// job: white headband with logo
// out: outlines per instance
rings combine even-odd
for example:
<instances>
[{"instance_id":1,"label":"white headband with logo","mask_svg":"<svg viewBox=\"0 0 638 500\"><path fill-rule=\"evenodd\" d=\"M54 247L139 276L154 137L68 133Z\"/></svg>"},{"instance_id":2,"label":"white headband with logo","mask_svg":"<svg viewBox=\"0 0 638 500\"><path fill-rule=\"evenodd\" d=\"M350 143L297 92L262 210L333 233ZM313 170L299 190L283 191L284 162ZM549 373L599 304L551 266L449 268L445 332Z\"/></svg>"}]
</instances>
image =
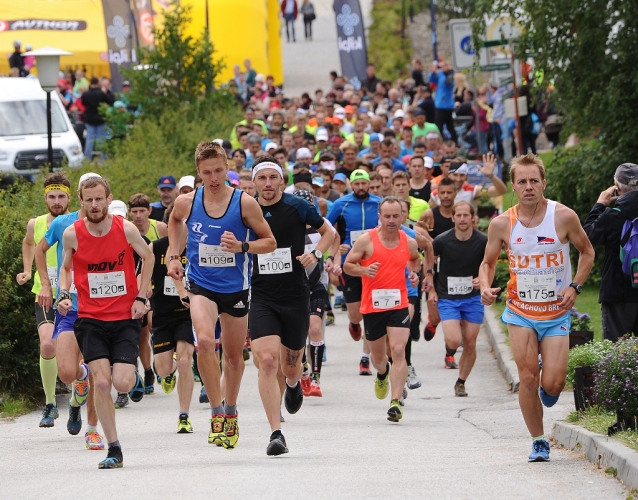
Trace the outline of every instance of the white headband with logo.
<instances>
[{"instance_id":1,"label":"white headband with logo","mask_svg":"<svg viewBox=\"0 0 638 500\"><path fill-rule=\"evenodd\" d=\"M252 174L252 179L254 180L258 172L265 169L273 169L277 171L282 178L283 178L283 174L282 170L280 166L272 162L264 162L259 164L253 169Z\"/></svg>"}]
</instances>

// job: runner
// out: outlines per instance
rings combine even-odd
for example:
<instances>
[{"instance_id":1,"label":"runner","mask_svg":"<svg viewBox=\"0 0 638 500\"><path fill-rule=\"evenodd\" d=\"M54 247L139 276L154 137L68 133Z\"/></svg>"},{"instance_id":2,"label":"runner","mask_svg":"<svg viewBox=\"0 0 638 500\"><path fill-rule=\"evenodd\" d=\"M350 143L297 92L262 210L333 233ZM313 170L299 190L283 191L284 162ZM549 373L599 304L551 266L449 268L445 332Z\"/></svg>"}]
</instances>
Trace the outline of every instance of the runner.
<instances>
[{"instance_id":1,"label":"runner","mask_svg":"<svg viewBox=\"0 0 638 500\"><path fill-rule=\"evenodd\" d=\"M508 326L510 343L520 377L519 403L528 429L533 439L532 451L529 461L548 461L550 452L549 443L544 437L542 404L550 408L556 403L565 384L569 347L570 311L591 269L594 258L594 251L575 213L565 206L542 196L546 186L544 162L534 154L515 157L512 161L510 173L514 192L518 197L519 203L493 220L488 228L488 241L479 276L482 301L486 306L493 303L501 289L491 287L494 276L496 261L504 244L509 257L510 279L507 285L507 306L501 318ZM577 271L573 281L569 254L569 243L573 244L580 254ZM544 365L541 374L538 361L539 351Z\"/></svg>"},{"instance_id":2,"label":"runner","mask_svg":"<svg viewBox=\"0 0 638 500\"><path fill-rule=\"evenodd\" d=\"M370 176L365 170L357 169L351 175L350 182L354 192L335 201L326 218L337 230L340 237L342 258L344 263L348 253L358 238L368 230L377 226L378 220L378 208L381 198L377 196L369 194ZM348 275L344 270L340 277L344 299L346 301L349 320L349 331L354 341L359 341L363 337L360 324L363 318L360 311L362 287L361 277ZM372 375L370 368L370 349L367 341L364 337L363 353L360 362L360 375Z\"/></svg>"},{"instance_id":3,"label":"runner","mask_svg":"<svg viewBox=\"0 0 638 500\"><path fill-rule=\"evenodd\" d=\"M212 413L209 443L222 445L229 450L235 447L239 437L236 404L244 367L243 350L248 325L247 321L250 278L250 259L247 253L266 253L276 250L276 242L257 202L239 190L225 184L228 170L227 157L223 148L216 143L202 141L194 152L197 170L203 181L203 187L177 198L169 222L168 276L180 281L184 274L180 260L186 235L188 240L186 255L189 262L186 271L188 296L190 300L192 322L197 333L198 353L198 368L207 391ZM226 383L225 402L222 407L219 362L215 353L215 324L221 315L223 363ZM251 228L260 240L247 242Z\"/></svg>"},{"instance_id":4,"label":"runner","mask_svg":"<svg viewBox=\"0 0 638 500\"><path fill-rule=\"evenodd\" d=\"M410 173L409 190L409 197L417 198L426 202L430 199L433 186L432 182L433 162L432 157L412 156L408 165L408 169Z\"/></svg>"},{"instance_id":5,"label":"runner","mask_svg":"<svg viewBox=\"0 0 638 500\"><path fill-rule=\"evenodd\" d=\"M43 183L45 199L49 213L40 216L29 220L22 246L23 272L16 276L17 284L22 285L31 280L35 251L35 247L44 236L51 223L57 216L68 213L68 208L70 200L70 182L63 173L53 173L48 176ZM54 427L54 421L59 415L55 394L58 371L56 357L56 343L53 337L55 311L51 308L46 310L37 303L37 296L42 287L39 275L36 271L32 291L35 295L35 314L40 346L40 358L39 362L41 378L46 400L39 427ZM46 264L49 278L52 283L52 294L56 293L57 283L57 265L56 246L54 245L46 254Z\"/></svg>"},{"instance_id":6,"label":"runner","mask_svg":"<svg viewBox=\"0 0 638 500\"><path fill-rule=\"evenodd\" d=\"M53 337L56 341L56 353L58 376L64 384L73 384L73 392L69 402L69 418L67 422L67 431L72 435L77 435L82 427L81 411L80 407L87 403L87 427L85 433L86 449L99 450L104 449L103 438L97 431L98 416L95 409L94 392L90 390L91 377L89 373L88 365L83 362L79 346L74 334L73 325L77 317L77 297L74 284L72 279L70 293L73 305L72 309L63 315L56 311ZM63 249L62 242L64 230L86 214L82 205L79 211L59 216L54 219L35 249L35 261L42 286L38 296L38 303L47 312L53 305L52 286L47 269L46 252L56 243L57 263L57 271L56 276L59 280ZM101 177L93 172L81 175L78 186L78 197L83 183L90 178Z\"/></svg>"},{"instance_id":7,"label":"runner","mask_svg":"<svg viewBox=\"0 0 638 500\"><path fill-rule=\"evenodd\" d=\"M84 181L80 189L80 200L86 215L65 230L63 237L64 248L59 280L60 291L56 302L60 313L64 315L73 307L69 290L72 280L72 265L77 277L78 318L74 325L77 341L95 381L95 404L108 444L107 457L97 465L101 470L123 467L123 456L117 434L111 388L112 384L118 391L129 391L140 383L136 369L140 328L140 320L146 311L147 299L144 292L150 285L154 256L135 226L119 217L108 214L108 206L112 199L108 182L100 177L93 177ZM133 250L143 259L139 290L136 278Z\"/></svg>"},{"instance_id":8,"label":"runner","mask_svg":"<svg viewBox=\"0 0 638 500\"><path fill-rule=\"evenodd\" d=\"M253 265L254 273L251 291L250 323L251 327L251 345L259 366L259 391L271 429L270 441L267 447L267 455L278 455L289 452L281 427L279 407L281 394L277 381L279 367L286 378L284 401L287 411L292 415L299 410L303 402L303 394L300 382L302 367L302 354L305 347L309 324L310 293L307 273L309 267L316 267L318 262L323 263L323 255L334 241L334 232L319 214L314 206L292 195L281 192L284 186L281 165L273 158L269 156L257 159L253 166L253 179L258 195L257 200L277 242L277 251L255 256ZM305 252L306 230L307 224L315 229L321 236L313 252ZM325 303L325 296L320 299Z\"/></svg>"},{"instance_id":9,"label":"runner","mask_svg":"<svg viewBox=\"0 0 638 500\"><path fill-rule=\"evenodd\" d=\"M408 216L408 222L412 225L418 221L425 210L429 209L429 206L427 202L420 198L416 198L409 195L410 187L410 177L406 172L398 171L393 174L392 180L393 194L400 199L409 200L410 204L410 212ZM419 157L413 160L418 161Z\"/></svg>"},{"instance_id":10,"label":"runner","mask_svg":"<svg viewBox=\"0 0 638 500\"><path fill-rule=\"evenodd\" d=\"M459 376L455 385L455 396L466 397L465 384L476 359L476 341L484 315L484 307L480 301L478 275L488 238L481 232L473 228L472 221L475 214L473 206L468 201L462 201L455 204L452 209L454 228L436 237L433 242L434 255L439 258L439 271L436 288L430 291L428 300L437 305L445 338L446 357L444 362L446 368L452 368L452 364L456 366L454 356L458 348L463 344L463 351L460 360Z\"/></svg>"},{"instance_id":11,"label":"runner","mask_svg":"<svg viewBox=\"0 0 638 500\"><path fill-rule=\"evenodd\" d=\"M409 314L405 270L409 263L411 271L409 276L412 286L418 285L418 275L413 271L419 267L419 257L416 241L406 235L401 229L401 203L397 197L387 197L379 203L379 227L366 232L359 237L347 257L344 266L344 272L351 276L360 276L362 280L362 292L361 311L363 315L366 337L370 345L372 362L377 371L375 382L375 393L378 399L384 399L391 388L391 403L387 415L388 421L397 422L403 417L400 402L408 374L405 356L405 347L409 337ZM393 366L391 372L386 349L386 333L388 337Z\"/></svg>"},{"instance_id":12,"label":"runner","mask_svg":"<svg viewBox=\"0 0 638 500\"><path fill-rule=\"evenodd\" d=\"M131 196L128 201L129 213L132 221L142 235L146 236L151 242L163 237L167 236L168 232L167 223L150 218L152 211L150 200L144 193L138 193Z\"/></svg>"}]
</instances>

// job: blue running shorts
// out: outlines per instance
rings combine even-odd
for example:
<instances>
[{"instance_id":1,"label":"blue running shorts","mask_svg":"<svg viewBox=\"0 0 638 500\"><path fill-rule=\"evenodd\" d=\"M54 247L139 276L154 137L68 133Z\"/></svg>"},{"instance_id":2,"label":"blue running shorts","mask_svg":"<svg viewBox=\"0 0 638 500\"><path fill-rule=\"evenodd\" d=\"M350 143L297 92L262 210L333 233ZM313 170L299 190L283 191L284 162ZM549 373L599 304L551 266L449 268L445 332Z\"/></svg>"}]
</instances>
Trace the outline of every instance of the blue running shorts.
<instances>
[{"instance_id":1,"label":"blue running shorts","mask_svg":"<svg viewBox=\"0 0 638 500\"><path fill-rule=\"evenodd\" d=\"M536 331L539 343L543 337L564 336L568 335L571 328L571 317L569 311L555 319L549 320L536 320L524 317L514 312L508 307L506 307L501 317L501 320L504 324L508 324L525 327Z\"/></svg>"},{"instance_id":2,"label":"blue running shorts","mask_svg":"<svg viewBox=\"0 0 638 500\"><path fill-rule=\"evenodd\" d=\"M441 321L452 320L463 320L471 323L482 324L484 316L484 305L482 304L480 295L476 295L471 297L453 300L447 299L439 299L437 305Z\"/></svg>"}]
</instances>

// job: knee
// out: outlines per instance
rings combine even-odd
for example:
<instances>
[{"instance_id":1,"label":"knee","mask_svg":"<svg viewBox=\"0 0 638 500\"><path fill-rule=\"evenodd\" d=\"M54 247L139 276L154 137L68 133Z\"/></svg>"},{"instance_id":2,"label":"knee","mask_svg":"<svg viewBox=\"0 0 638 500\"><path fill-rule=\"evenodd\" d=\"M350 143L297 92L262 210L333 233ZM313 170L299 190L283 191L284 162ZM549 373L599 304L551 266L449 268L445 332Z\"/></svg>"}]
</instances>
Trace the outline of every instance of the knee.
<instances>
[{"instance_id":1,"label":"knee","mask_svg":"<svg viewBox=\"0 0 638 500\"><path fill-rule=\"evenodd\" d=\"M474 352L476 349L476 338L465 338L463 344L463 351L466 352Z\"/></svg>"},{"instance_id":2,"label":"knee","mask_svg":"<svg viewBox=\"0 0 638 500\"><path fill-rule=\"evenodd\" d=\"M192 356L188 355L183 355L180 357L178 357L177 363L177 367L178 371L180 374L184 374L190 371L191 371L191 362Z\"/></svg>"},{"instance_id":3,"label":"knee","mask_svg":"<svg viewBox=\"0 0 638 500\"><path fill-rule=\"evenodd\" d=\"M235 369L240 369L244 364L243 356L243 352L241 349L237 354L233 353L229 353L228 351L223 351L223 363L224 369L228 368Z\"/></svg>"},{"instance_id":4,"label":"knee","mask_svg":"<svg viewBox=\"0 0 638 500\"><path fill-rule=\"evenodd\" d=\"M399 362L404 360L405 358L405 347L400 346L396 346L391 349L391 354L393 362Z\"/></svg>"},{"instance_id":5,"label":"knee","mask_svg":"<svg viewBox=\"0 0 638 500\"><path fill-rule=\"evenodd\" d=\"M105 393L110 393L111 387L111 380L102 375L94 376L94 386L97 392L104 394ZM127 390L128 392L132 387L132 383L131 386Z\"/></svg>"},{"instance_id":6,"label":"knee","mask_svg":"<svg viewBox=\"0 0 638 500\"><path fill-rule=\"evenodd\" d=\"M275 376L278 371L278 362L277 358L270 353L263 353L259 355L259 368L260 374L262 373L266 376Z\"/></svg>"},{"instance_id":7,"label":"knee","mask_svg":"<svg viewBox=\"0 0 638 500\"><path fill-rule=\"evenodd\" d=\"M519 377L521 385L525 387L528 391L533 392L538 390L539 382L539 373L529 369L525 368L519 370Z\"/></svg>"},{"instance_id":8,"label":"knee","mask_svg":"<svg viewBox=\"0 0 638 500\"><path fill-rule=\"evenodd\" d=\"M548 380L542 380L541 384L544 390L549 394L553 396L559 395L562 391L565 385L565 380L563 379L553 377Z\"/></svg>"},{"instance_id":9,"label":"knee","mask_svg":"<svg viewBox=\"0 0 638 500\"><path fill-rule=\"evenodd\" d=\"M52 359L55 355L55 344L52 340L49 340L41 342L40 349L41 356L45 359Z\"/></svg>"},{"instance_id":10,"label":"knee","mask_svg":"<svg viewBox=\"0 0 638 500\"><path fill-rule=\"evenodd\" d=\"M316 326L314 325L309 328L309 336L311 341L315 341L316 342L321 340L322 336L321 326Z\"/></svg>"},{"instance_id":11,"label":"knee","mask_svg":"<svg viewBox=\"0 0 638 500\"><path fill-rule=\"evenodd\" d=\"M215 340L214 335L198 335L198 348L200 353L207 354L214 354L215 350L216 341Z\"/></svg>"},{"instance_id":12,"label":"knee","mask_svg":"<svg viewBox=\"0 0 638 500\"><path fill-rule=\"evenodd\" d=\"M454 337L446 335L445 338L445 345L451 349L457 349L461 346L462 340L462 339L455 336ZM465 343L464 345L464 350L465 348Z\"/></svg>"},{"instance_id":13,"label":"knee","mask_svg":"<svg viewBox=\"0 0 638 500\"><path fill-rule=\"evenodd\" d=\"M69 368L62 365L58 365L58 376L63 383L69 384L76 380L77 370L77 366Z\"/></svg>"}]
</instances>

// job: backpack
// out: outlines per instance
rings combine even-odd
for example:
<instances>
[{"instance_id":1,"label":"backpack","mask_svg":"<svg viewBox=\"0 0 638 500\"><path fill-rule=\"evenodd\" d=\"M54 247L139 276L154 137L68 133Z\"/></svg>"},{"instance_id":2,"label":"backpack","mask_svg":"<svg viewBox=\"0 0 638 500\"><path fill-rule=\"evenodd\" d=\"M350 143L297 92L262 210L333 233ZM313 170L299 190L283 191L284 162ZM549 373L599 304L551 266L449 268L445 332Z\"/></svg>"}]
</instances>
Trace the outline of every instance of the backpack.
<instances>
[{"instance_id":1,"label":"backpack","mask_svg":"<svg viewBox=\"0 0 638 500\"><path fill-rule=\"evenodd\" d=\"M622 263L622 269L624 273L630 277L633 288L638 288L638 218L631 220L627 219L624 224L621 234L620 249L620 259Z\"/></svg>"}]
</instances>

